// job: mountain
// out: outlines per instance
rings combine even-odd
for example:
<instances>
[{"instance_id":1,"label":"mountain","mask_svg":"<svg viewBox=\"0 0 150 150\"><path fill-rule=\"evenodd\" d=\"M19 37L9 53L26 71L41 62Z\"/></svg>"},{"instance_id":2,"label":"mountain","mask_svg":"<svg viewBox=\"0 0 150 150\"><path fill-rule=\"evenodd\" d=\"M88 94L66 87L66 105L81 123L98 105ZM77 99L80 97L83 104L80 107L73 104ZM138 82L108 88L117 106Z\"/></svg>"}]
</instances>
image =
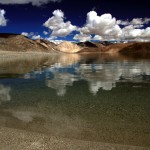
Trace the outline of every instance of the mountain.
<instances>
[{"instance_id":1,"label":"mountain","mask_svg":"<svg viewBox=\"0 0 150 150\"><path fill-rule=\"evenodd\" d=\"M125 47L120 50L119 52L123 54L132 53L150 53L150 42L146 42L144 43L140 42L136 43L138 42L134 43L133 43L128 46Z\"/></svg>"},{"instance_id":2,"label":"mountain","mask_svg":"<svg viewBox=\"0 0 150 150\"><path fill-rule=\"evenodd\" d=\"M75 43L67 41L65 41L57 45L49 41L43 39L33 40L29 38L22 35L16 34L0 33L0 51L4 51L21 52L38 52L57 53L103 53L119 54L127 56L128 55L132 55L136 53L136 54L140 55L140 54L144 55L146 54L150 54L150 42L142 42L122 43L112 43L107 41L101 42L91 42L87 41L85 42Z\"/></svg>"},{"instance_id":3,"label":"mountain","mask_svg":"<svg viewBox=\"0 0 150 150\"><path fill-rule=\"evenodd\" d=\"M26 37L22 35L16 34L9 34L5 33L3 34L4 33L0 34L0 50L3 51L10 51L23 52L27 52L31 51L36 52L49 52L51 51L50 46L47 46L49 45L43 42L45 41L41 42L37 41L35 39L35 41Z\"/></svg>"},{"instance_id":4,"label":"mountain","mask_svg":"<svg viewBox=\"0 0 150 150\"><path fill-rule=\"evenodd\" d=\"M60 51L58 52L72 53L76 53L82 50L83 48L74 43L73 43L66 41L64 42L63 42L57 46L56 45L55 50Z\"/></svg>"},{"instance_id":5,"label":"mountain","mask_svg":"<svg viewBox=\"0 0 150 150\"><path fill-rule=\"evenodd\" d=\"M112 53L118 53L120 50L133 44L134 43L113 43L115 44L110 44L104 47L102 47L104 48L100 50L103 52Z\"/></svg>"},{"instance_id":6,"label":"mountain","mask_svg":"<svg viewBox=\"0 0 150 150\"><path fill-rule=\"evenodd\" d=\"M98 48L98 47L95 43L87 41L85 42L81 42L77 43L78 46L92 48Z\"/></svg>"},{"instance_id":7,"label":"mountain","mask_svg":"<svg viewBox=\"0 0 150 150\"><path fill-rule=\"evenodd\" d=\"M38 39L34 41L36 41L36 42L50 50L54 50L54 47L58 46L54 43L43 39Z\"/></svg>"},{"instance_id":8,"label":"mountain","mask_svg":"<svg viewBox=\"0 0 150 150\"><path fill-rule=\"evenodd\" d=\"M101 44L104 46L106 46L114 44L114 43L107 41L102 41L98 43Z\"/></svg>"},{"instance_id":9,"label":"mountain","mask_svg":"<svg viewBox=\"0 0 150 150\"><path fill-rule=\"evenodd\" d=\"M143 59L143 58L145 59L149 59L150 57L150 42L146 42L144 43L140 42L136 43L138 42L134 43L119 50L119 54L125 56L129 58L130 57L135 59L139 58Z\"/></svg>"}]
</instances>

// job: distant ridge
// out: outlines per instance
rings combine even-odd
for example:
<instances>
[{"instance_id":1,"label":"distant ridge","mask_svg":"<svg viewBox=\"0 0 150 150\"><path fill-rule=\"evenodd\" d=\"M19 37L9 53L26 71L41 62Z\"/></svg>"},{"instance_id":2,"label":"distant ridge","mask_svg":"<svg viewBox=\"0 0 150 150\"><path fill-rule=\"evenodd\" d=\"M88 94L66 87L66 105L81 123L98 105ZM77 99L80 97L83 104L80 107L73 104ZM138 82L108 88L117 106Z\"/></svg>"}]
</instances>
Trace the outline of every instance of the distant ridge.
<instances>
[{"instance_id":1,"label":"distant ridge","mask_svg":"<svg viewBox=\"0 0 150 150\"><path fill-rule=\"evenodd\" d=\"M83 48L74 43L73 43L66 41L59 44L59 45L55 47L56 49L57 50L61 52L70 53L76 53L82 50Z\"/></svg>"},{"instance_id":2,"label":"distant ridge","mask_svg":"<svg viewBox=\"0 0 150 150\"><path fill-rule=\"evenodd\" d=\"M27 37L22 35L16 34L1 33L0 36L0 50L3 51L8 51L25 52L33 51L36 52L49 52L51 51L49 47L50 46L44 45L43 45L40 43L34 40L30 39Z\"/></svg>"},{"instance_id":3,"label":"distant ridge","mask_svg":"<svg viewBox=\"0 0 150 150\"><path fill-rule=\"evenodd\" d=\"M98 47L95 43L88 41L84 42L80 42L76 44L82 47L88 47L97 48Z\"/></svg>"},{"instance_id":4,"label":"distant ridge","mask_svg":"<svg viewBox=\"0 0 150 150\"><path fill-rule=\"evenodd\" d=\"M14 36L20 35L21 34L11 33L12 34L8 33L0 33L0 37L2 38L2 37L4 38L8 38Z\"/></svg>"},{"instance_id":5,"label":"distant ridge","mask_svg":"<svg viewBox=\"0 0 150 150\"><path fill-rule=\"evenodd\" d=\"M95 52L100 53L117 53L123 55L131 55L131 53L136 53L141 54L139 53L146 54L144 53L150 54L150 42L142 42L122 43L112 43L108 41L96 42L90 42L90 41L75 43L67 41L65 41L57 45L55 43L48 41L44 39L33 40L23 35L12 33L0 33L0 51L5 51L24 52L38 52L57 53L91 53Z\"/></svg>"}]
</instances>

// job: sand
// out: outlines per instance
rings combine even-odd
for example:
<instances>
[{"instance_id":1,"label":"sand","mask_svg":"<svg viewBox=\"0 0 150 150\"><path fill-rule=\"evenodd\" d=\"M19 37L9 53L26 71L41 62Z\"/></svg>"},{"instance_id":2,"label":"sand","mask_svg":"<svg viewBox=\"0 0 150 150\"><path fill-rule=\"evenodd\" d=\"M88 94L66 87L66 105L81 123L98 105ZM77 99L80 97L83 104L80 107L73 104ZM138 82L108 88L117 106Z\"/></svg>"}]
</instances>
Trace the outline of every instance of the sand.
<instances>
[{"instance_id":1,"label":"sand","mask_svg":"<svg viewBox=\"0 0 150 150\"><path fill-rule=\"evenodd\" d=\"M18 56L21 57L28 56L33 55L31 56L38 55L36 56L43 55L51 55L51 53L41 52L19 52L5 51L0 51L0 58L9 57L14 57Z\"/></svg>"},{"instance_id":2,"label":"sand","mask_svg":"<svg viewBox=\"0 0 150 150\"><path fill-rule=\"evenodd\" d=\"M41 133L29 132L29 131L14 129L12 128L0 127L0 149L3 150L147 150L150 148L137 147L133 146L121 145L105 143L92 142L88 141L83 141L72 139L68 139L57 137L52 136L48 135L45 135Z\"/></svg>"}]
</instances>

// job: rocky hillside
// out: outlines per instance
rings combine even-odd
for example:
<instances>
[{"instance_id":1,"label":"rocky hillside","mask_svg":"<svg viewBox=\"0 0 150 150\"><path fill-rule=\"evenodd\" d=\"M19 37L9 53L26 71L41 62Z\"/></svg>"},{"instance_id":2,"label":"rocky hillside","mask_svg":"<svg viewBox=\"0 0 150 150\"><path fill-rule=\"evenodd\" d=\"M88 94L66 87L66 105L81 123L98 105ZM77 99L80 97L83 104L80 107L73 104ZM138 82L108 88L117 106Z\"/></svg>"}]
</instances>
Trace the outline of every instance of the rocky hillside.
<instances>
[{"instance_id":1,"label":"rocky hillside","mask_svg":"<svg viewBox=\"0 0 150 150\"><path fill-rule=\"evenodd\" d=\"M39 40L35 40L38 44L42 45L48 49L50 50L54 50L54 47L58 46L56 44L46 40L42 39L37 39Z\"/></svg>"},{"instance_id":2,"label":"rocky hillside","mask_svg":"<svg viewBox=\"0 0 150 150\"><path fill-rule=\"evenodd\" d=\"M100 42L96 43L87 41L87 42L74 43L66 41L63 42L58 45L43 39L35 40L30 39L22 35L14 34L6 34L1 33L0 36L0 51L6 51L25 52L39 52L58 53L62 52L65 53L91 53L95 52L102 53L116 53L124 55L131 55L132 53L136 53L141 54L139 53L146 54L150 54L150 42L144 43L140 42L126 43L111 43L106 41L104 42Z\"/></svg>"},{"instance_id":3,"label":"rocky hillside","mask_svg":"<svg viewBox=\"0 0 150 150\"><path fill-rule=\"evenodd\" d=\"M138 42L140 43L135 42L137 43L133 43L121 49L120 50L119 52L123 54L132 53L142 53L140 52L145 53L150 53L150 42L144 42L146 43Z\"/></svg>"},{"instance_id":4,"label":"rocky hillside","mask_svg":"<svg viewBox=\"0 0 150 150\"><path fill-rule=\"evenodd\" d=\"M63 42L54 48L58 51L68 53L76 53L82 50L83 48L74 43L69 42L65 41L66 42Z\"/></svg>"},{"instance_id":5,"label":"rocky hillside","mask_svg":"<svg viewBox=\"0 0 150 150\"><path fill-rule=\"evenodd\" d=\"M83 47L96 48L98 47L95 43L87 41L85 42L81 42L77 43L77 45Z\"/></svg>"},{"instance_id":6,"label":"rocky hillside","mask_svg":"<svg viewBox=\"0 0 150 150\"><path fill-rule=\"evenodd\" d=\"M133 44L134 43L113 43L115 44L111 44L103 47L102 52L113 53L117 53L122 49L127 47Z\"/></svg>"},{"instance_id":7,"label":"rocky hillside","mask_svg":"<svg viewBox=\"0 0 150 150\"><path fill-rule=\"evenodd\" d=\"M3 51L8 51L25 52L31 51L42 52L49 52L51 51L50 42L49 45L43 41L41 42L32 40L22 35L14 34L0 34L0 50Z\"/></svg>"}]
</instances>

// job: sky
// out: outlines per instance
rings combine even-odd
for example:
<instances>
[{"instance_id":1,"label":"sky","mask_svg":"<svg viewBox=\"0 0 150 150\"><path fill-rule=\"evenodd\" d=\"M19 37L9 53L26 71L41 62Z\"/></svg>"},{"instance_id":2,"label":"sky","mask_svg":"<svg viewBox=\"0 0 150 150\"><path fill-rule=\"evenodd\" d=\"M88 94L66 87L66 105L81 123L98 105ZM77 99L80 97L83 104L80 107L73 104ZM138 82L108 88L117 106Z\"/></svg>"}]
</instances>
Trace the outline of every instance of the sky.
<instances>
[{"instance_id":1,"label":"sky","mask_svg":"<svg viewBox=\"0 0 150 150\"><path fill-rule=\"evenodd\" d=\"M115 40L120 41L150 41L150 16L149 1L143 0L124 0L120 1L116 0L0 0L0 33L13 33L22 34L29 37L33 39L37 39L41 38L49 40L57 40L81 41L81 42L94 40L99 41L111 41Z\"/></svg>"}]
</instances>

